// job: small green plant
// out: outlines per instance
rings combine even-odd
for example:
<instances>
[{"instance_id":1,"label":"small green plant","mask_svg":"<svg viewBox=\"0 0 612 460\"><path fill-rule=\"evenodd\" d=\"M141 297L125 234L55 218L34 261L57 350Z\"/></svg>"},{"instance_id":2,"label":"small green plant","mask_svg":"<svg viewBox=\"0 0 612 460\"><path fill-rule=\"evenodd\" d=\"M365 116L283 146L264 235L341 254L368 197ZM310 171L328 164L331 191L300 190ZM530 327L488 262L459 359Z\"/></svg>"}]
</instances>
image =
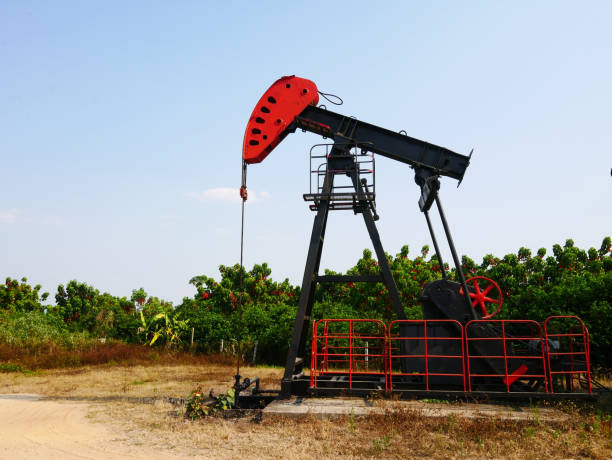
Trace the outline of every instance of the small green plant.
<instances>
[{"instance_id":1,"label":"small green plant","mask_svg":"<svg viewBox=\"0 0 612 460\"><path fill-rule=\"evenodd\" d=\"M354 432L356 429L355 416L354 412L354 408L351 408L351 410L349 414L349 425L352 431Z\"/></svg>"},{"instance_id":2,"label":"small green plant","mask_svg":"<svg viewBox=\"0 0 612 460\"><path fill-rule=\"evenodd\" d=\"M385 450L390 446L391 440L391 436L389 435L385 435L379 438L375 438L372 440L374 452L378 454Z\"/></svg>"},{"instance_id":3,"label":"small green plant","mask_svg":"<svg viewBox=\"0 0 612 460\"><path fill-rule=\"evenodd\" d=\"M22 368L19 364L11 363L0 363L0 372L8 373L13 372L22 372Z\"/></svg>"},{"instance_id":4,"label":"small green plant","mask_svg":"<svg viewBox=\"0 0 612 460\"><path fill-rule=\"evenodd\" d=\"M220 411L224 411L233 408L235 405L235 391L232 387L225 393L218 396L212 401L204 395L201 386L192 391L187 400L185 407L185 416L193 420L204 418L206 416L212 415Z\"/></svg>"},{"instance_id":5,"label":"small green plant","mask_svg":"<svg viewBox=\"0 0 612 460\"><path fill-rule=\"evenodd\" d=\"M534 436L536 432L536 427L532 426L530 427L526 427L524 431L524 436L528 438L530 438Z\"/></svg>"},{"instance_id":6,"label":"small green plant","mask_svg":"<svg viewBox=\"0 0 612 460\"><path fill-rule=\"evenodd\" d=\"M454 414L450 414L450 415L446 417L446 422L444 426L444 430L447 434L453 430L457 423L457 419L455 415Z\"/></svg>"},{"instance_id":7,"label":"small green plant","mask_svg":"<svg viewBox=\"0 0 612 460\"><path fill-rule=\"evenodd\" d=\"M165 343L166 348L179 348L183 343L183 338L187 333L189 320L180 320L180 312L172 316L165 312L158 313L148 320L140 310L141 332L145 337L150 347L159 341Z\"/></svg>"}]
</instances>

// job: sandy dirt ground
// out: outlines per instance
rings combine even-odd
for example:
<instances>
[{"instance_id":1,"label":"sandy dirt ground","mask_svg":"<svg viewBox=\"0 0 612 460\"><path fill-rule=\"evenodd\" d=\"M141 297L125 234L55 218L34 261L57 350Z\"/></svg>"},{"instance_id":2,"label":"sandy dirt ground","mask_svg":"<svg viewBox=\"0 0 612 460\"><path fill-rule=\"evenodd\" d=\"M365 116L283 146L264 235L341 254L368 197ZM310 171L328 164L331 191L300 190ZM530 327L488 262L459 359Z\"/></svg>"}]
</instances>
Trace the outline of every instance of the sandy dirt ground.
<instances>
[{"instance_id":1,"label":"sandy dirt ground","mask_svg":"<svg viewBox=\"0 0 612 460\"><path fill-rule=\"evenodd\" d=\"M93 422L88 416L89 408L86 403L42 400L36 395L0 395L0 459L31 459L35 458L58 459L161 458L180 458L141 446L135 447L123 442L105 425Z\"/></svg>"},{"instance_id":2,"label":"sandy dirt ground","mask_svg":"<svg viewBox=\"0 0 612 460\"><path fill-rule=\"evenodd\" d=\"M220 394L233 384L231 367L224 365L194 366L190 365L166 366L132 366L96 367L29 373L0 373L0 459L121 459L234 458L234 453L227 442L230 431L235 428L236 422L215 421L203 424L194 424L175 414L178 408L165 400L169 398L184 398L199 384ZM278 381L281 370L274 368L246 368L246 375L260 375L267 387ZM246 446L241 453L242 458L257 458ZM238 425L248 427L249 421L241 421Z\"/></svg>"},{"instance_id":3,"label":"sandy dirt ground","mask_svg":"<svg viewBox=\"0 0 612 460\"><path fill-rule=\"evenodd\" d=\"M0 459L170 459L185 458L240 459L383 458L438 458L446 460L454 458L508 458L512 459L587 458L612 459L612 424L607 414L581 415L577 409L565 408L572 415L549 420L547 408L536 409L538 416L520 420L495 413L483 418L467 417L465 404L458 405L433 401L421 401L418 406L358 418L355 410L334 420L323 420L311 414L296 418L268 414L263 417L222 418L212 417L194 421L187 420L177 399L184 398L197 386L220 393L231 386L233 367L225 365L163 365L159 366L105 366L49 371L0 373ZM279 381L282 368L244 368L244 375L261 376L266 388ZM394 401L374 401L373 405L386 404L397 406ZM476 411L483 412L487 408L480 404ZM523 411L512 414L528 415Z\"/></svg>"}]
</instances>

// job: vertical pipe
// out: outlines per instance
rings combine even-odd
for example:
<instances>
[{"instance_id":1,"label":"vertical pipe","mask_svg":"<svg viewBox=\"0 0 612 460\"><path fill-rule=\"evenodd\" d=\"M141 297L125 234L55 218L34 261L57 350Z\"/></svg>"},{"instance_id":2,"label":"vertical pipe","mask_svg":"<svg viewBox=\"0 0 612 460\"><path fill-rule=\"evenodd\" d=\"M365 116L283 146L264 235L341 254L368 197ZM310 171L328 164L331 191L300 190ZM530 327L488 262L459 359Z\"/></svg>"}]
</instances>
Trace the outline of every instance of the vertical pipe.
<instances>
[{"instance_id":1,"label":"vertical pipe","mask_svg":"<svg viewBox=\"0 0 612 460\"><path fill-rule=\"evenodd\" d=\"M424 348L425 366L426 388L427 391L429 391L429 377L428 356L428 346L427 325L428 325L427 320L424 320L423 325L424 323Z\"/></svg>"},{"instance_id":2,"label":"vertical pipe","mask_svg":"<svg viewBox=\"0 0 612 460\"><path fill-rule=\"evenodd\" d=\"M544 376L545 392L549 392L549 372L547 371L545 357L545 347L544 343L545 335L543 335L542 326L538 323L539 333L539 338L541 347L542 363L542 367L543 365L542 371Z\"/></svg>"},{"instance_id":3,"label":"vertical pipe","mask_svg":"<svg viewBox=\"0 0 612 460\"><path fill-rule=\"evenodd\" d=\"M570 392L574 393L574 352L573 341L574 343L573 327L570 327L570 337L569 335L570 343L570 377L571 375L570 382ZM585 354L585 359L586 357L586 352ZM585 361L586 363L586 358Z\"/></svg>"},{"instance_id":4,"label":"vertical pipe","mask_svg":"<svg viewBox=\"0 0 612 460\"><path fill-rule=\"evenodd\" d=\"M547 362L548 366L549 384L550 393L554 393L553 377L550 360L550 352L547 326L549 321L550 317L545 320L544 325L544 332L546 351Z\"/></svg>"},{"instance_id":5,"label":"vertical pipe","mask_svg":"<svg viewBox=\"0 0 612 460\"><path fill-rule=\"evenodd\" d=\"M471 378L470 351L469 344L468 329L470 325L471 322L469 322L465 325L464 329L465 345L465 354L467 361L467 373L468 389L470 393L472 390L471 382Z\"/></svg>"},{"instance_id":6,"label":"vertical pipe","mask_svg":"<svg viewBox=\"0 0 612 460\"><path fill-rule=\"evenodd\" d=\"M454 244L446 218L438 195L436 193L435 200L441 219L455 265L464 293L465 298L473 319L478 319L478 318L472 304L467 286L460 262L458 258Z\"/></svg>"},{"instance_id":7,"label":"vertical pipe","mask_svg":"<svg viewBox=\"0 0 612 460\"><path fill-rule=\"evenodd\" d=\"M508 372L508 367L507 352L506 341L507 343L505 324L505 320L501 320L502 330L503 353L504 358L505 378L505 382L507 390L507 392L510 392L509 387L510 389L510 384Z\"/></svg>"},{"instance_id":8,"label":"vertical pipe","mask_svg":"<svg viewBox=\"0 0 612 460\"><path fill-rule=\"evenodd\" d=\"M465 340L463 327L458 323L458 326L460 330L461 344L461 351L462 367L463 379L462 377L464 392L466 391L466 376L465 355L466 355L465 350Z\"/></svg>"},{"instance_id":9,"label":"vertical pipe","mask_svg":"<svg viewBox=\"0 0 612 460\"><path fill-rule=\"evenodd\" d=\"M591 373L590 358L590 354L589 335L588 330L582 321L582 328L585 345L586 367L587 372L588 388L589 394L592 394Z\"/></svg>"},{"instance_id":10,"label":"vertical pipe","mask_svg":"<svg viewBox=\"0 0 612 460\"><path fill-rule=\"evenodd\" d=\"M316 325L313 320L312 332L311 353L311 361L310 384L310 388L316 387L317 351L317 346Z\"/></svg>"},{"instance_id":11,"label":"vertical pipe","mask_svg":"<svg viewBox=\"0 0 612 460\"><path fill-rule=\"evenodd\" d=\"M443 279L447 279L447 275L444 267L444 263L442 259L441 254L434 231L429 215L428 211L423 211L427 222L428 227L433 243L441 271Z\"/></svg>"}]
</instances>

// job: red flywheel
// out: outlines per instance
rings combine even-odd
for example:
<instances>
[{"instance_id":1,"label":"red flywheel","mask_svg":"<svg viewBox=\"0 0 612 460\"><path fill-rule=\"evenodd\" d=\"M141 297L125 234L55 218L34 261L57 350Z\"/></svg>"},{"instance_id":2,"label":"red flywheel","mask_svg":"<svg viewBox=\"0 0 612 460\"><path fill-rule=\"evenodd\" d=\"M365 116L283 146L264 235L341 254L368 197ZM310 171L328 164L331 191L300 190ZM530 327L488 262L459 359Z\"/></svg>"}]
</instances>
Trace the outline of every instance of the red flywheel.
<instances>
[{"instance_id":1,"label":"red flywheel","mask_svg":"<svg viewBox=\"0 0 612 460\"><path fill-rule=\"evenodd\" d=\"M466 280L466 282L473 307L478 307L483 315L480 319L489 319L498 314L503 303L503 297L502 292L498 284L491 279L483 276L476 276ZM463 289L460 288L461 295L463 295Z\"/></svg>"}]
</instances>

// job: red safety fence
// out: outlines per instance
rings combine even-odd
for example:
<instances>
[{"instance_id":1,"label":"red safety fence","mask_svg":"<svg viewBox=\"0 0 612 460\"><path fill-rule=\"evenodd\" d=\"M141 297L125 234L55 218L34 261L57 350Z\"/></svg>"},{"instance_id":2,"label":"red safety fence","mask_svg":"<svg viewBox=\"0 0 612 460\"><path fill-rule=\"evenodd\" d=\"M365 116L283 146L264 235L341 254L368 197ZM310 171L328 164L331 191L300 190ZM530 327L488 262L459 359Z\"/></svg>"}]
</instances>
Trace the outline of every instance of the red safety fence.
<instances>
[{"instance_id":1,"label":"red safety fence","mask_svg":"<svg viewBox=\"0 0 612 460\"><path fill-rule=\"evenodd\" d=\"M468 389L472 391L477 387L485 391L493 389L501 384L508 393L512 384L518 384L512 391L534 391L540 387L546 392L548 388L546 370L545 349L542 345L543 336L541 325L535 321L527 320L474 320L467 323L465 327L467 362L467 369ZM499 378L499 384L495 382Z\"/></svg>"},{"instance_id":2,"label":"red safety fence","mask_svg":"<svg viewBox=\"0 0 612 460\"><path fill-rule=\"evenodd\" d=\"M589 334L588 330L580 318L571 315L551 316L544 321L544 330L546 342L549 378L549 387L551 392L574 392L577 383L580 388L586 387L591 394L592 390L590 368Z\"/></svg>"},{"instance_id":3,"label":"red safety fence","mask_svg":"<svg viewBox=\"0 0 612 460\"><path fill-rule=\"evenodd\" d=\"M574 316L552 316L542 324L531 320L473 320L464 325L454 320L393 320L388 327L380 320L364 319L323 319L313 322L310 384L311 388L334 388L361 389L375 381L375 387L394 391L411 390L443 390L487 392L573 392L577 390L587 390L591 393L590 359L588 330L580 319Z\"/></svg>"},{"instance_id":4,"label":"red safety fence","mask_svg":"<svg viewBox=\"0 0 612 460\"><path fill-rule=\"evenodd\" d=\"M411 384L422 384L427 391L443 382L446 388L450 385L459 386L465 391L465 373L463 327L457 320L398 320L390 323L388 340L389 360L389 369L388 388L393 389L399 386L404 387ZM443 348L439 347L444 341Z\"/></svg>"},{"instance_id":5,"label":"red safety fence","mask_svg":"<svg viewBox=\"0 0 612 460\"><path fill-rule=\"evenodd\" d=\"M363 376L381 376L386 381L387 356L386 349L387 330L385 324L379 320L357 319L323 319L313 323L310 387L317 387L317 378L321 376L339 375L348 376L348 388L353 388L353 383L356 377Z\"/></svg>"}]
</instances>

